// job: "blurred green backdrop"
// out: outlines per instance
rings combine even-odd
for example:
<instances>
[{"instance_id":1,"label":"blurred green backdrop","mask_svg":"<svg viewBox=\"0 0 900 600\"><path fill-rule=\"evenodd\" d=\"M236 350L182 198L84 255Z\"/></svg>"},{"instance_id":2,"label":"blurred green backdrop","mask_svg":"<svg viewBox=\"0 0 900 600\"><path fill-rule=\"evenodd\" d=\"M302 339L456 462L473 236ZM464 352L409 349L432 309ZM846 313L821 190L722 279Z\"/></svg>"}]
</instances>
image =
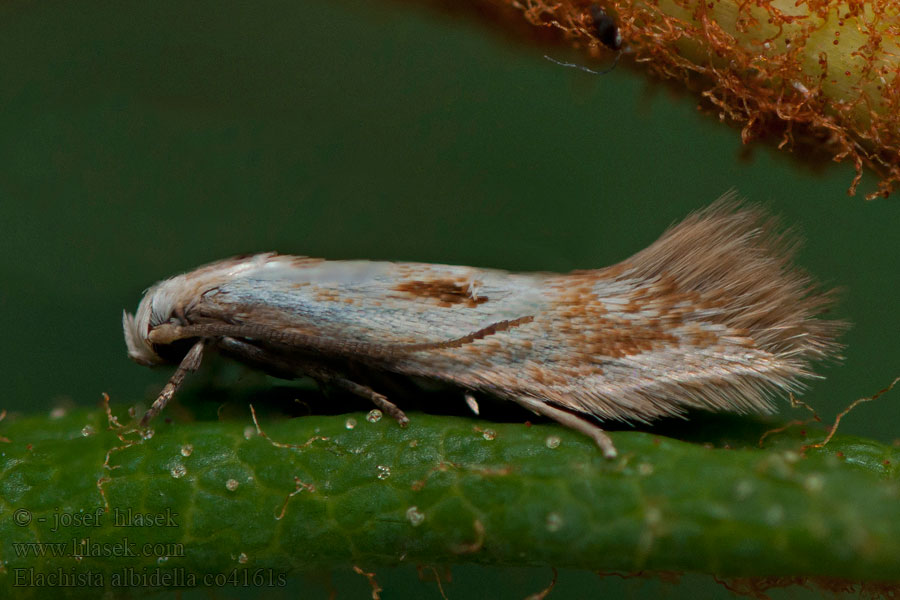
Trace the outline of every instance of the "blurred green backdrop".
<instances>
[{"instance_id":1,"label":"blurred green backdrop","mask_svg":"<svg viewBox=\"0 0 900 600\"><path fill-rule=\"evenodd\" d=\"M2 347L5 409L41 412L64 400L92 406L105 391L122 407L152 397L169 373L134 366L126 357L120 322L121 309L135 310L143 288L164 277L228 255L267 250L326 257L431 261L524 270L564 271L610 265L652 242L668 225L733 187L796 225L807 241L797 260L821 280L844 289L836 315L852 322L844 364L822 368L826 377L804 396L828 423L848 402L881 389L900 373L900 317L895 299L900 283L900 208L895 198L870 202L844 193L854 173L848 165L828 165L820 172L799 169L787 156L761 149L744 161L738 132L696 112L693 97L673 96L623 64L605 76L593 76L543 60L544 49L516 42L483 23L409 2L324 0L245 2L6 2L0 8L0 217ZM900 437L900 392L852 412L841 430L887 441ZM530 574L524 593L538 592L550 579L548 569ZM509 587L509 577L495 577L494 587Z\"/></svg>"}]
</instances>

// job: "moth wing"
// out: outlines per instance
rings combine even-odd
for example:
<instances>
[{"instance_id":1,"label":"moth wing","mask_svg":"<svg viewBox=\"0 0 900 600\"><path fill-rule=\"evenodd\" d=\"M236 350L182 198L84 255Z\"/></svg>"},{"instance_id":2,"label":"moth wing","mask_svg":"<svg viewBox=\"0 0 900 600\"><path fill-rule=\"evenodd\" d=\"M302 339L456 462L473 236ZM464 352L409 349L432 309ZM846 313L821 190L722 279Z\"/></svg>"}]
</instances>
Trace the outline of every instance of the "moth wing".
<instances>
[{"instance_id":1,"label":"moth wing","mask_svg":"<svg viewBox=\"0 0 900 600\"><path fill-rule=\"evenodd\" d=\"M836 356L841 346L834 340L844 327L842 323L820 318L832 302L832 293L820 290L807 275L791 263L793 236L779 230L778 223L758 207L743 207L729 196L677 224L646 249L608 269L545 278L544 284L548 307L529 324L451 351L439 350L406 358L399 369L409 373L453 373L453 381L464 387L482 389L510 399L538 399L605 419L648 420L694 408L736 412L771 412L773 395L802 391L805 380L815 377L811 362Z\"/></svg>"}]
</instances>

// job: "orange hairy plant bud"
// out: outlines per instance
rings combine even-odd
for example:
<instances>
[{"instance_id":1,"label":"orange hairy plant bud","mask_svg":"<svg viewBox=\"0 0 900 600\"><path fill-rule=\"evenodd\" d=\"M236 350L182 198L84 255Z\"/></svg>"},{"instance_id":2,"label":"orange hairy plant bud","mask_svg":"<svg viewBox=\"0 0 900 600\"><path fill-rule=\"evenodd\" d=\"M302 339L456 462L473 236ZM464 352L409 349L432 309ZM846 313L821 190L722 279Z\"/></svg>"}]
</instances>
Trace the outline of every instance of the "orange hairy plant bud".
<instances>
[{"instance_id":1,"label":"orange hairy plant bud","mask_svg":"<svg viewBox=\"0 0 900 600\"><path fill-rule=\"evenodd\" d=\"M608 0L486 0L512 18L518 13L534 26L553 29L574 45L590 49L594 53L609 52L609 44L598 38L596 18L599 9L615 21L623 52L654 75L685 86L704 97L704 104L722 119L740 126L744 143L757 139L768 140L805 158L853 161L857 173L848 192L854 194L865 166L880 176L878 190L868 196L888 195L900 181L900 47L900 5L894 0L671 0L642 1Z\"/></svg>"}]
</instances>

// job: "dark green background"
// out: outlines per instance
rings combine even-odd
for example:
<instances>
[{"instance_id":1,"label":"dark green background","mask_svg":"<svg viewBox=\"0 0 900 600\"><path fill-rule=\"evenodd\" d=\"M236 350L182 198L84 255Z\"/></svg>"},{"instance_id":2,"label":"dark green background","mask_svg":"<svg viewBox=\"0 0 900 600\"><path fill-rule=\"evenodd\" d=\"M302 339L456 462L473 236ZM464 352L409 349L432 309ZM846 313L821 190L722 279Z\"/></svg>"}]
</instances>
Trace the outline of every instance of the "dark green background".
<instances>
[{"instance_id":1,"label":"dark green background","mask_svg":"<svg viewBox=\"0 0 900 600\"><path fill-rule=\"evenodd\" d=\"M544 50L490 32L488 24L409 3L311 0L248 2L6 2L0 9L0 217L3 407L42 412L64 400L92 406L105 391L119 405L150 399L168 374L135 366L126 357L120 322L121 309L135 310L143 288L164 277L228 255L267 250L324 257L414 260L529 270L563 271L609 265L648 245L670 224L733 187L746 197L765 204L801 230L807 241L797 260L826 283L844 288L837 315L852 322L844 364L821 369L827 377L804 396L827 421L855 398L872 394L900 374L900 318L894 298L900 285L896 237L900 227L897 199L868 202L845 194L853 173L848 165L827 165L819 172L799 169L787 155L760 149L746 162L737 131L695 111L696 100L655 87L624 64L608 75L592 76L544 61ZM851 413L841 430L891 441L898 435L898 393ZM524 594L538 591L550 576L534 572ZM508 586L509 576L491 578L491 586Z\"/></svg>"}]
</instances>

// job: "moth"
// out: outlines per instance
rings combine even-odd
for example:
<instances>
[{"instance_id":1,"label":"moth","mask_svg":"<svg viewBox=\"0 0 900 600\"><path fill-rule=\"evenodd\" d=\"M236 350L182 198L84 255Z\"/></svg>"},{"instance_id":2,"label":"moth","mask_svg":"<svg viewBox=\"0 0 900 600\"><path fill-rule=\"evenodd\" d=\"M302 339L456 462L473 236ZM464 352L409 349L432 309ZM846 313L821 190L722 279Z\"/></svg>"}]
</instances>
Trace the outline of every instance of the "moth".
<instances>
[{"instance_id":1,"label":"moth","mask_svg":"<svg viewBox=\"0 0 900 600\"><path fill-rule=\"evenodd\" d=\"M667 230L656 242L628 259L607 268L567 273L516 273L491 269L405 262L339 261L267 253L229 258L159 282L146 291L135 315L122 313L129 357L142 365L176 364L174 373L140 423L144 425L164 408L188 373L199 369L204 354L212 350L280 378L310 377L321 384L341 387L369 400L404 427L410 421L400 408L360 376L369 373L389 373L451 384L466 394L481 393L511 401L591 437L608 458L617 456L615 446L599 424L605 421L643 423L695 409L760 414L773 411L772 394L800 392L815 360L836 357L842 322L820 318L832 302L832 293L819 291L808 275L790 263L794 243L763 210L725 197Z\"/></svg>"}]
</instances>

